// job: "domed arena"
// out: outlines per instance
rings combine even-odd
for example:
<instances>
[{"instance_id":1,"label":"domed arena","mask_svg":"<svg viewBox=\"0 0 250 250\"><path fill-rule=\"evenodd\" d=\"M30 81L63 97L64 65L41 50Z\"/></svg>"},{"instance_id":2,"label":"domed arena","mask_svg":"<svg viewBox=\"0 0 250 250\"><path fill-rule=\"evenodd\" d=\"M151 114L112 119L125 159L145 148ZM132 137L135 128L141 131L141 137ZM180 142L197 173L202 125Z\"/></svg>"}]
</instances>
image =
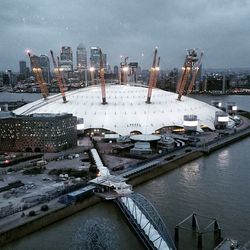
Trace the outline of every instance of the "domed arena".
<instances>
[{"instance_id":1,"label":"domed arena","mask_svg":"<svg viewBox=\"0 0 250 250\"><path fill-rule=\"evenodd\" d=\"M201 131L204 126L214 131L215 112L219 109L205 103L183 95L181 101L177 100L177 94L159 89L155 88L153 90L150 104L146 103L148 88L143 85L133 84L122 85L118 84L110 85L106 85L106 96L107 104L102 104L102 97L100 84L72 91L66 92L67 103L63 103L62 96L58 94L48 97L47 100L41 99L23 106L14 111L18 115L29 115L35 113L70 113L77 117L79 121L84 123L77 128L86 130L93 129L101 129L111 131L120 135L128 135L132 133L151 134L161 130L176 127L183 128L184 115L193 115L197 116L198 124L197 130Z\"/></svg>"}]
</instances>

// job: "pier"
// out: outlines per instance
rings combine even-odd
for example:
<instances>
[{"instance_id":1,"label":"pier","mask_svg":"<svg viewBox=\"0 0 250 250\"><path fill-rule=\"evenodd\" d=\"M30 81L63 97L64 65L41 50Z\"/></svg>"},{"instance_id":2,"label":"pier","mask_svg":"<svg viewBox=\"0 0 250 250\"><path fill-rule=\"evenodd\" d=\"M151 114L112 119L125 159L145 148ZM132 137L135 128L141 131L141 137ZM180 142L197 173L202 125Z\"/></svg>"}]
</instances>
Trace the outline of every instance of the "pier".
<instances>
[{"instance_id":1,"label":"pier","mask_svg":"<svg viewBox=\"0 0 250 250\"><path fill-rule=\"evenodd\" d=\"M126 184L126 180L121 176L117 176L111 175L108 169L104 166L100 157L96 149L95 148L90 151L99 171L99 176L92 180L90 182L102 187L102 192L96 194L99 196L107 200L113 200L117 205L123 213L126 218L137 234L139 238L142 242L148 249L169 250L174 250L176 249L174 244L167 229L160 216L155 209L151 203L146 199L143 196L136 193L133 193L131 185ZM143 168L151 167L158 163L160 163L158 161L149 163Z\"/></svg>"}]
</instances>

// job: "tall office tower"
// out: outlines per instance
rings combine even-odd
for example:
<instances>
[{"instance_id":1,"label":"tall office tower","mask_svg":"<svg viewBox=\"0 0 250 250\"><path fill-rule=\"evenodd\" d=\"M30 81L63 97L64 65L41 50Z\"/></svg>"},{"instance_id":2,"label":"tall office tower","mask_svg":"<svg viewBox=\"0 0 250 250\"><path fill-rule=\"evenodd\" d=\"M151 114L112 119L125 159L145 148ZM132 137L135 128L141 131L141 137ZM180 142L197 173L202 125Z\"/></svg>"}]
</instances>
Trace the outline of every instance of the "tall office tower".
<instances>
[{"instance_id":1,"label":"tall office tower","mask_svg":"<svg viewBox=\"0 0 250 250\"><path fill-rule=\"evenodd\" d=\"M32 71L34 67L40 67L40 57L36 55L32 55L30 56L34 62L33 66L31 63L30 65L31 71Z\"/></svg>"},{"instance_id":2,"label":"tall office tower","mask_svg":"<svg viewBox=\"0 0 250 250\"><path fill-rule=\"evenodd\" d=\"M99 69L100 67L100 54L99 49L101 48L97 47L90 47L90 66L96 68L94 69ZM103 52L103 62L105 70L107 70L107 54L104 54Z\"/></svg>"},{"instance_id":3,"label":"tall office tower","mask_svg":"<svg viewBox=\"0 0 250 250\"><path fill-rule=\"evenodd\" d=\"M28 77L26 75L26 61L19 61L19 74L24 78Z\"/></svg>"},{"instance_id":4,"label":"tall office tower","mask_svg":"<svg viewBox=\"0 0 250 250\"><path fill-rule=\"evenodd\" d=\"M12 72L13 71L9 69L8 68L7 73L9 80L9 85L13 86L12 87L17 83L17 80L16 75Z\"/></svg>"},{"instance_id":5,"label":"tall office tower","mask_svg":"<svg viewBox=\"0 0 250 250\"><path fill-rule=\"evenodd\" d=\"M108 70L107 61L107 54L103 53L103 61L104 67L106 71Z\"/></svg>"},{"instance_id":6,"label":"tall office tower","mask_svg":"<svg viewBox=\"0 0 250 250\"><path fill-rule=\"evenodd\" d=\"M114 67L114 73L117 77L119 74L119 68L116 64Z\"/></svg>"},{"instance_id":7,"label":"tall office tower","mask_svg":"<svg viewBox=\"0 0 250 250\"><path fill-rule=\"evenodd\" d=\"M39 67L40 67L40 57L36 55L32 55L30 56L31 60L35 63L31 64L30 62L31 77L32 75L34 78L35 79L35 75L33 71L34 68Z\"/></svg>"},{"instance_id":8,"label":"tall office tower","mask_svg":"<svg viewBox=\"0 0 250 250\"><path fill-rule=\"evenodd\" d=\"M67 46L63 46L61 50L60 59L63 60L68 60L73 61L73 56L71 47Z\"/></svg>"},{"instance_id":9,"label":"tall office tower","mask_svg":"<svg viewBox=\"0 0 250 250\"><path fill-rule=\"evenodd\" d=\"M202 77L202 65L201 63L197 73L195 85L195 89L196 91L200 91L201 87Z\"/></svg>"},{"instance_id":10,"label":"tall office tower","mask_svg":"<svg viewBox=\"0 0 250 250\"><path fill-rule=\"evenodd\" d=\"M87 51L83 44L81 42L77 48L76 55L77 65L77 69L87 69Z\"/></svg>"},{"instance_id":11,"label":"tall office tower","mask_svg":"<svg viewBox=\"0 0 250 250\"><path fill-rule=\"evenodd\" d=\"M90 47L90 61L91 67L95 67L93 68L98 69L100 68L100 56L99 47Z\"/></svg>"},{"instance_id":12,"label":"tall office tower","mask_svg":"<svg viewBox=\"0 0 250 250\"><path fill-rule=\"evenodd\" d=\"M27 66L25 71L26 75L26 78L29 78L30 76L30 68L28 67Z\"/></svg>"},{"instance_id":13,"label":"tall office tower","mask_svg":"<svg viewBox=\"0 0 250 250\"><path fill-rule=\"evenodd\" d=\"M45 82L50 83L50 63L49 59L47 55L41 55L40 58L40 65L42 72Z\"/></svg>"},{"instance_id":14,"label":"tall office tower","mask_svg":"<svg viewBox=\"0 0 250 250\"><path fill-rule=\"evenodd\" d=\"M64 71L73 71L73 55L71 47L67 46L63 46L61 49L60 58L61 62L60 63L61 69L62 67Z\"/></svg>"},{"instance_id":15,"label":"tall office tower","mask_svg":"<svg viewBox=\"0 0 250 250\"><path fill-rule=\"evenodd\" d=\"M4 73L2 72L0 72L0 87L2 87L4 82Z\"/></svg>"}]
</instances>

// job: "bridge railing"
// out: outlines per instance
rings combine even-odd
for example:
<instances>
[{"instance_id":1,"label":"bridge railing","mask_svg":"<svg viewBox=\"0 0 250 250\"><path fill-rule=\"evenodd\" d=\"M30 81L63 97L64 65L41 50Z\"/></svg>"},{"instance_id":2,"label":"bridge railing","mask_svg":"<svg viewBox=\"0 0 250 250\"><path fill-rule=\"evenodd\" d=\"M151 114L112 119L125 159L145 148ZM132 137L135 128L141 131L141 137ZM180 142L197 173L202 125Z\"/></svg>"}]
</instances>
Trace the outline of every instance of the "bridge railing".
<instances>
[{"instance_id":1,"label":"bridge railing","mask_svg":"<svg viewBox=\"0 0 250 250\"><path fill-rule=\"evenodd\" d=\"M155 228L162 237L168 244L172 249L176 249L175 245L167 228L161 217L157 211L154 207L145 197L140 194L136 193L133 193L128 196L136 203L136 204L141 210L145 215L150 222Z\"/></svg>"}]
</instances>

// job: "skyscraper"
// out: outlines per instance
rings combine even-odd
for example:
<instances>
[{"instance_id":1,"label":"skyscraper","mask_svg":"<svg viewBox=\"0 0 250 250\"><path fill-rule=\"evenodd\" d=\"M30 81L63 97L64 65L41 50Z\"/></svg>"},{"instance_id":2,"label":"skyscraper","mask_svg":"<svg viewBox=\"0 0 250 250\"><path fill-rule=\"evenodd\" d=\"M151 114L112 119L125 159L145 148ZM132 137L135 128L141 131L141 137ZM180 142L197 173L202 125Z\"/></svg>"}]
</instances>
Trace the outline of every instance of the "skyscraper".
<instances>
[{"instance_id":1,"label":"skyscraper","mask_svg":"<svg viewBox=\"0 0 250 250\"><path fill-rule=\"evenodd\" d=\"M40 57L35 55L32 55L31 57L33 62L34 63L29 66L31 66L31 70L33 74L34 78L35 76L33 70L33 68L41 68L43 77L45 82L48 83L50 83L50 63L49 59L47 55L40 55ZM29 72L29 68L26 68L25 70L26 72L26 76Z\"/></svg>"},{"instance_id":2,"label":"skyscraper","mask_svg":"<svg viewBox=\"0 0 250 250\"><path fill-rule=\"evenodd\" d=\"M83 44L81 42L77 48L76 55L77 65L77 69L87 69L87 51Z\"/></svg>"},{"instance_id":3,"label":"skyscraper","mask_svg":"<svg viewBox=\"0 0 250 250\"><path fill-rule=\"evenodd\" d=\"M30 57L33 62L34 63L30 63L31 74L34 78L35 76L33 69L39 67L40 67L40 57L36 55L31 55Z\"/></svg>"},{"instance_id":4,"label":"skyscraper","mask_svg":"<svg viewBox=\"0 0 250 250\"><path fill-rule=\"evenodd\" d=\"M45 82L50 83L50 63L49 59L47 55L41 55L40 58L40 65L43 75Z\"/></svg>"},{"instance_id":5,"label":"skyscraper","mask_svg":"<svg viewBox=\"0 0 250 250\"><path fill-rule=\"evenodd\" d=\"M107 63L107 54L103 53L103 62L105 70L108 70Z\"/></svg>"},{"instance_id":6,"label":"skyscraper","mask_svg":"<svg viewBox=\"0 0 250 250\"><path fill-rule=\"evenodd\" d=\"M73 56L71 47L67 46L63 46L61 50L60 59L63 60L68 60L73 61Z\"/></svg>"},{"instance_id":7,"label":"skyscraper","mask_svg":"<svg viewBox=\"0 0 250 250\"><path fill-rule=\"evenodd\" d=\"M118 78L119 72L119 68L116 64L114 67L114 73Z\"/></svg>"},{"instance_id":8,"label":"skyscraper","mask_svg":"<svg viewBox=\"0 0 250 250\"><path fill-rule=\"evenodd\" d=\"M26 78L26 61L19 61L19 74L23 76L22 77Z\"/></svg>"},{"instance_id":9,"label":"skyscraper","mask_svg":"<svg viewBox=\"0 0 250 250\"><path fill-rule=\"evenodd\" d=\"M100 68L100 54L99 49L101 48L97 47L90 47L90 61L91 67L95 67L93 68L98 69ZM107 54L104 54L103 52L103 60L104 68L107 69Z\"/></svg>"},{"instance_id":10,"label":"skyscraper","mask_svg":"<svg viewBox=\"0 0 250 250\"><path fill-rule=\"evenodd\" d=\"M202 65L201 63L197 73L195 84L195 90L198 91L202 88L199 87L201 87L200 84L201 86L202 78Z\"/></svg>"},{"instance_id":11,"label":"skyscraper","mask_svg":"<svg viewBox=\"0 0 250 250\"><path fill-rule=\"evenodd\" d=\"M63 46L61 50L60 57L61 62L60 63L61 68L63 68L65 72L66 71L73 71L73 55L71 47L67 46Z\"/></svg>"},{"instance_id":12,"label":"skyscraper","mask_svg":"<svg viewBox=\"0 0 250 250\"><path fill-rule=\"evenodd\" d=\"M100 65L100 56L99 47L90 47L90 61L91 67L94 67L95 69L99 69Z\"/></svg>"}]
</instances>

